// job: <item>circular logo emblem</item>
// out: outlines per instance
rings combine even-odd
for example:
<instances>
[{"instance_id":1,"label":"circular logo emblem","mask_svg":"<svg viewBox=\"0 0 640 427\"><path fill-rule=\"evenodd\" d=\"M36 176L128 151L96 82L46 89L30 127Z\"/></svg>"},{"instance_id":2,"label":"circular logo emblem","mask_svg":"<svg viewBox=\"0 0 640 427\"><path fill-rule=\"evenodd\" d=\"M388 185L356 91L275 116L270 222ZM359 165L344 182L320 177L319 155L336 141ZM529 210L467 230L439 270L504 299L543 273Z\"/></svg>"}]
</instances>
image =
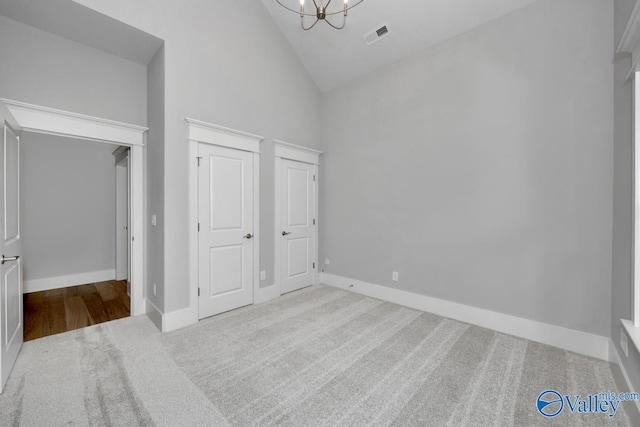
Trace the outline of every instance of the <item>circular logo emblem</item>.
<instances>
[{"instance_id":1,"label":"circular logo emblem","mask_svg":"<svg viewBox=\"0 0 640 427\"><path fill-rule=\"evenodd\" d=\"M562 397L557 391L553 390L546 390L539 395L537 399L537 409L540 414L546 417L552 418L556 416L562 412L564 405Z\"/></svg>"}]
</instances>

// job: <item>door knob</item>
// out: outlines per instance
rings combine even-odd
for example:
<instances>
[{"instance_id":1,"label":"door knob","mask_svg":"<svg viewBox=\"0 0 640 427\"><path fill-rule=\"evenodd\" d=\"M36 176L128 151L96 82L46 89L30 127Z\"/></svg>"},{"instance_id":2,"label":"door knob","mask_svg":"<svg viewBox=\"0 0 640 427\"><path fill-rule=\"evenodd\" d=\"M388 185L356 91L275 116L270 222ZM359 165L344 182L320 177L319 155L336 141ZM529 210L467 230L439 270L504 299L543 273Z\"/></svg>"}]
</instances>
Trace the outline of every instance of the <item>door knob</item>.
<instances>
[{"instance_id":1,"label":"door knob","mask_svg":"<svg viewBox=\"0 0 640 427\"><path fill-rule=\"evenodd\" d=\"M282 236L285 236L291 234L291 232L282 231Z\"/></svg>"},{"instance_id":2,"label":"door knob","mask_svg":"<svg viewBox=\"0 0 640 427\"><path fill-rule=\"evenodd\" d=\"M7 257L6 258L3 254L2 256L1 260L1 264L5 264L5 262L11 261L15 261L19 259L19 256Z\"/></svg>"},{"instance_id":3,"label":"door knob","mask_svg":"<svg viewBox=\"0 0 640 427\"><path fill-rule=\"evenodd\" d=\"M254 236L250 233L249 233L244 236L242 237L248 239L254 238L252 237Z\"/></svg>"}]
</instances>

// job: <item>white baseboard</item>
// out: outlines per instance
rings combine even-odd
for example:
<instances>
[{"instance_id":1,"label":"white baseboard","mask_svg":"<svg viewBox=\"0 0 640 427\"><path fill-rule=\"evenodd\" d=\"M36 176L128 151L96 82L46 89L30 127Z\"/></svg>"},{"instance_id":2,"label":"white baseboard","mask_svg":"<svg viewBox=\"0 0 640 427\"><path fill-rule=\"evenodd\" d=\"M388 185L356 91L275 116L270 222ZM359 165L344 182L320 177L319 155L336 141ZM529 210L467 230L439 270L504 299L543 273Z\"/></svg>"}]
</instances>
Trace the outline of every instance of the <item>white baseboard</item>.
<instances>
[{"instance_id":1,"label":"white baseboard","mask_svg":"<svg viewBox=\"0 0 640 427\"><path fill-rule=\"evenodd\" d=\"M115 272L114 268L109 270L95 271L55 277L29 280L24 280L23 286L24 290L24 293L29 293L54 289L105 281L111 280L115 280Z\"/></svg>"},{"instance_id":2,"label":"white baseboard","mask_svg":"<svg viewBox=\"0 0 640 427\"><path fill-rule=\"evenodd\" d=\"M147 298L145 298L146 306L146 313L148 317L160 331L162 331L163 321L163 314L161 310Z\"/></svg>"},{"instance_id":3,"label":"white baseboard","mask_svg":"<svg viewBox=\"0 0 640 427\"><path fill-rule=\"evenodd\" d=\"M627 386L627 390L618 390L621 392L637 392L637 390L634 390L633 385L627 373L623 363L620 355L615 345L612 340L609 340L609 358L612 363L616 363L620 368ZM640 414L640 401L636 400L634 402Z\"/></svg>"},{"instance_id":4,"label":"white baseboard","mask_svg":"<svg viewBox=\"0 0 640 427\"><path fill-rule=\"evenodd\" d=\"M609 338L501 313L409 292L321 272L320 283L354 292L375 298L472 324L567 350L608 361L610 360Z\"/></svg>"},{"instance_id":5,"label":"white baseboard","mask_svg":"<svg viewBox=\"0 0 640 427\"><path fill-rule=\"evenodd\" d=\"M172 331L194 324L199 323L197 307L194 311L191 307L186 307L186 308L163 314L163 323L162 332L168 332Z\"/></svg>"},{"instance_id":6,"label":"white baseboard","mask_svg":"<svg viewBox=\"0 0 640 427\"><path fill-rule=\"evenodd\" d=\"M146 302L146 314L161 332L169 332L194 324L198 322L197 313L189 307L171 312L165 313L156 306L147 297Z\"/></svg>"},{"instance_id":7,"label":"white baseboard","mask_svg":"<svg viewBox=\"0 0 640 427\"><path fill-rule=\"evenodd\" d=\"M274 284L270 286L257 289L254 298L254 304L259 304L271 300L278 298L280 295L280 287Z\"/></svg>"},{"instance_id":8,"label":"white baseboard","mask_svg":"<svg viewBox=\"0 0 640 427\"><path fill-rule=\"evenodd\" d=\"M146 300L146 314L161 332L170 332L190 325L195 324L199 321L197 312L189 307L168 313L164 313L147 298ZM254 304L258 304L264 302L274 299L280 296L279 287L275 285L257 289L254 298Z\"/></svg>"}]
</instances>

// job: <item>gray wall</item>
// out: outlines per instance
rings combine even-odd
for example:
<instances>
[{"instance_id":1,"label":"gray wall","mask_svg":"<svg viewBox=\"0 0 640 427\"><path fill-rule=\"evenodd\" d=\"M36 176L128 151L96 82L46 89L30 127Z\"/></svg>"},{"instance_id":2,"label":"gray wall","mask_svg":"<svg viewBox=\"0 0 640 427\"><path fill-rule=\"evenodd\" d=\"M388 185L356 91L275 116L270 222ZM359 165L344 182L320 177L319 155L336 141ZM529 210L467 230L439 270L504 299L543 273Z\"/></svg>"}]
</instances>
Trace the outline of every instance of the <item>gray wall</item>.
<instances>
[{"instance_id":1,"label":"gray wall","mask_svg":"<svg viewBox=\"0 0 640 427\"><path fill-rule=\"evenodd\" d=\"M632 319L633 253L633 142L633 87L632 80L626 78L631 66L630 55L616 55L614 65L615 69L614 90L615 103L614 108L615 127L614 132L614 176L613 209L613 257L611 338L622 359L623 364L636 390L640 390L640 356L629 339L629 358L625 357L619 345L620 339L620 319ZM636 0L615 0L615 47L619 41L625 29Z\"/></svg>"},{"instance_id":2,"label":"gray wall","mask_svg":"<svg viewBox=\"0 0 640 427\"><path fill-rule=\"evenodd\" d=\"M146 124L146 67L135 63L51 34L0 16L0 97L141 125Z\"/></svg>"},{"instance_id":3,"label":"gray wall","mask_svg":"<svg viewBox=\"0 0 640 427\"><path fill-rule=\"evenodd\" d=\"M146 231L146 277L147 288L146 295L160 310L164 310L164 229L162 221L164 210L164 133L165 129L164 120L164 88L165 80L164 69L165 65L164 48L161 48L149 63L147 79L148 91L148 125L149 129L147 141L146 174L146 188L147 206L145 210L147 214ZM151 214L157 214L157 223L155 227L151 226ZM155 282L157 291L156 295L153 294L153 286Z\"/></svg>"},{"instance_id":4,"label":"gray wall","mask_svg":"<svg viewBox=\"0 0 640 427\"><path fill-rule=\"evenodd\" d=\"M141 125L145 125L147 121L147 67L106 53L0 16L0 97ZM83 263L83 267L75 267L58 271L51 266L40 272L30 269L36 266L34 261L25 261L25 280L54 275L67 274L114 267L112 262L109 267L103 267L101 263ZM111 198L109 212L113 211L115 199ZM113 258L113 248L108 255ZM36 172L35 179L42 178ZM28 211L22 213L28 215Z\"/></svg>"},{"instance_id":5,"label":"gray wall","mask_svg":"<svg viewBox=\"0 0 640 427\"><path fill-rule=\"evenodd\" d=\"M48 278L96 271L111 270L115 268L115 167L112 152L116 147L111 145L32 133L23 133L21 157L21 218L25 280Z\"/></svg>"},{"instance_id":6,"label":"gray wall","mask_svg":"<svg viewBox=\"0 0 640 427\"><path fill-rule=\"evenodd\" d=\"M613 3L599 0L540 0L534 4L326 94L323 109L322 149L326 152L321 173L321 262L328 256L332 264L322 266L327 272L608 337L611 329L611 252L613 136ZM400 272L400 282L391 282L392 269Z\"/></svg>"},{"instance_id":7,"label":"gray wall","mask_svg":"<svg viewBox=\"0 0 640 427\"><path fill-rule=\"evenodd\" d=\"M261 144L260 173L260 270L267 270L267 280L260 285L273 285L274 211L274 168L272 140L279 139L312 147L319 147L321 94L262 4L254 0L229 0L223 1L193 0L187 5L176 2L109 0L78 0L83 4L165 40L165 94L164 191L163 212L148 212L158 214L158 223L164 233L164 260L172 260L163 264L160 258L149 259L149 271L163 271L164 312L169 312L187 307L189 303L188 262L188 199L188 150L185 117L196 119L265 136L267 141ZM225 18L211 20L216 16Z\"/></svg>"}]
</instances>

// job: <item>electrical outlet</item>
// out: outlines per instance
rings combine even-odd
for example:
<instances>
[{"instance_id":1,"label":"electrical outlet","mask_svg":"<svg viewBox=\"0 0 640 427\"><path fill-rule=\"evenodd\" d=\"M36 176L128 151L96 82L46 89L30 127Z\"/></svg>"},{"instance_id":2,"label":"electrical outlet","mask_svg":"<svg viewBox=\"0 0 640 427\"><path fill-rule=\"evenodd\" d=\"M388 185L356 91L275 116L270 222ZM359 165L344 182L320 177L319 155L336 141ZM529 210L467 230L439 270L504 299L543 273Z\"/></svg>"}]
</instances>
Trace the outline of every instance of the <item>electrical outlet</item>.
<instances>
[{"instance_id":1,"label":"electrical outlet","mask_svg":"<svg viewBox=\"0 0 640 427\"><path fill-rule=\"evenodd\" d=\"M266 271L261 271L260 274L260 280L266 280Z\"/></svg>"},{"instance_id":2,"label":"electrical outlet","mask_svg":"<svg viewBox=\"0 0 640 427\"><path fill-rule=\"evenodd\" d=\"M397 271L393 271L392 274L392 279L393 281L398 282L399 280L399 273Z\"/></svg>"},{"instance_id":3,"label":"electrical outlet","mask_svg":"<svg viewBox=\"0 0 640 427\"><path fill-rule=\"evenodd\" d=\"M157 296L157 287L155 283L153 285L153 295L156 296Z\"/></svg>"},{"instance_id":4,"label":"electrical outlet","mask_svg":"<svg viewBox=\"0 0 640 427\"><path fill-rule=\"evenodd\" d=\"M620 331L620 346L624 353L627 358L628 356L628 343L627 336L623 328L621 326Z\"/></svg>"},{"instance_id":5,"label":"electrical outlet","mask_svg":"<svg viewBox=\"0 0 640 427\"><path fill-rule=\"evenodd\" d=\"M151 219L151 225L155 227L157 224L157 218L156 214L152 214Z\"/></svg>"},{"instance_id":6,"label":"electrical outlet","mask_svg":"<svg viewBox=\"0 0 640 427\"><path fill-rule=\"evenodd\" d=\"M329 265L330 264L330 260L329 258L325 258L325 265Z\"/></svg>"}]
</instances>

